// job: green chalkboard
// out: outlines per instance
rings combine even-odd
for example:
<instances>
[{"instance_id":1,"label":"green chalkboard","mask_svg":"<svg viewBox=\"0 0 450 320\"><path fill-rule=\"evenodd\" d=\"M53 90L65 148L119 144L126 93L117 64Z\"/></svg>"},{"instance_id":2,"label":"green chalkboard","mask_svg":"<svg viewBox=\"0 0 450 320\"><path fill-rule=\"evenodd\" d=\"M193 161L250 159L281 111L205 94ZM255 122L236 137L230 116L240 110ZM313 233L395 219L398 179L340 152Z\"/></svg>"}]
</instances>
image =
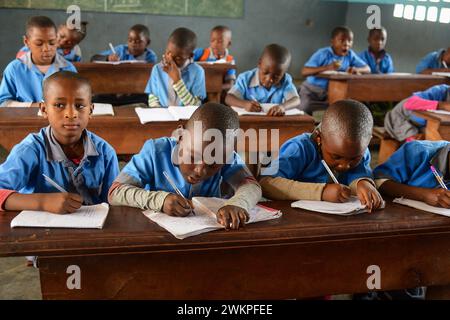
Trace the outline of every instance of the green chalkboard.
<instances>
[{"instance_id":1,"label":"green chalkboard","mask_svg":"<svg viewBox=\"0 0 450 320\"><path fill-rule=\"evenodd\" d=\"M50 9L64 10L71 5L78 5L82 11L97 11L102 12L125 13L155 14L166 15L200 16L240 18L244 16L244 0L93 0L4 0L0 0L0 8Z\"/></svg>"}]
</instances>

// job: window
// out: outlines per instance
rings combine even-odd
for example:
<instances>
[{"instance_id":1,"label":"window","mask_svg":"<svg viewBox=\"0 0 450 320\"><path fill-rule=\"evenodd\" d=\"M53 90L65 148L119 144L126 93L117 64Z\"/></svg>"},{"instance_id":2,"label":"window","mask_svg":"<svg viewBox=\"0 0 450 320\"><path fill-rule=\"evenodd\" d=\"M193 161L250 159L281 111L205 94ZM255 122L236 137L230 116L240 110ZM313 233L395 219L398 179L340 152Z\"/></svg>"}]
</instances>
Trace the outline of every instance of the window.
<instances>
[{"instance_id":1,"label":"window","mask_svg":"<svg viewBox=\"0 0 450 320\"><path fill-rule=\"evenodd\" d=\"M393 16L397 18L402 18L407 20L424 21L444 23L450 23L450 0L409 0L404 2L408 4L395 4L394 9Z\"/></svg>"}]
</instances>

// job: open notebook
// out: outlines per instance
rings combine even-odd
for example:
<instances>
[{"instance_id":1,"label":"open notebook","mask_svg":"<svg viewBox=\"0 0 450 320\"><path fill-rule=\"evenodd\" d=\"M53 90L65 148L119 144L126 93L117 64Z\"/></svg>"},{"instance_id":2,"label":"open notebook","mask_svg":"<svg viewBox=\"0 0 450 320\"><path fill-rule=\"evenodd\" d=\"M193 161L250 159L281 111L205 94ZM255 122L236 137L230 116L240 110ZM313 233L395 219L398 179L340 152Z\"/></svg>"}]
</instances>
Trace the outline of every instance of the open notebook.
<instances>
[{"instance_id":1,"label":"open notebook","mask_svg":"<svg viewBox=\"0 0 450 320\"><path fill-rule=\"evenodd\" d=\"M243 108L236 107L232 107L235 112L240 116L247 115L251 115L266 116L268 112L270 109L279 104L263 104L265 103L261 104L262 110L261 112L253 112L247 111ZM286 117L287 116L294 115L304 115L304 112L297 109L290 109L285 112Z\"/></svg>"},{"instance_id":2,"label":"open notebook","mask_svg":"<svg viewBox=\"0 0 450 320\"><path fill-rule=\"evenodd\" d=\"M74 213L63 215L40 211L23 211L11 221L11 228L22 227L62 228L102 229L108 214L109 206L106 202L98 205L88 206L83 206Z\"/></svg>"},{"instance_id":3,"label":"open notebook","mask_svg":"<svg viewBox=\"0 0 450 320\"><path fill-rule=\"evenodd\" d=\"M362 213L367 212L366 206L362 205L360 201L357 197L351 197L350 201L343 203L335 203L323 201L318 201L302 200L292 203L290 207L303 209L316 212L338 215L347 216L354 215ZM385 206L384 202L382 208Z\"/></svg>"},{"instance_id":4,"label":"open notebook","mask_svg":"<svg viewBox=\"0 0 450 320\"><path fill-rule=\"evenodd\" d=\"M185 106L181 107L177 106L171 106L167 108L134 108L140 120L141 124L149 123L150 122L171 121L188 120L196 110L199 106Z\"/></svg>"},{"instance_id":5,"label":"open notebook","mask_svg":"<svg viewBox=\"0 0 450 320\"><path fill-rule=\"evenodd\" d=\"M101 64L113 65L130 64L144 64L148 63L144 60L125 60L123 61L95 61L92 63Z\"/></svg>"},{"instance_id":6,"label":"open notebook","mask_svg":"<svg viewBox=\"0 0 450 320\"><path fill-rule=\"evenodd\" d=\"M196 214L184 218L178 217L172 217L164 213L149 210L144 212L144 215L160 226L168 231L174 236L179 239L185 239L185 238L215 230L223 229L224 227L217 222L216 213L225 204L226 200L218 198L214 198L194 197L192 200L195 208L194 210ZM282 215L281 211L265 207L266 206L258 205L249 212L250 218L248 223L252 223L270 220L280 218Z\"/></svg>"},{"instance_id":7,"label":"open notebook","mask_svg":"<svg viewBox=\"0 0 450 320\"><path fill-rule=\"evenodd\" d=\"M450 209L432 206L420 201L413 200L402 198L397 198L392 201L395 203L397 203L402 205L407 206L432 213L445 216L450 217Z\"/></svg>"},{"instance_id":8,"label":"open notebook","mask_svg":"<svg viewBox=\"0 0 450 320\"><path fill-rule=\"evenodd\" d=\"M94 104L94 109L92 115L93 116L102 116L109 115L113 116L115 115L114 112L113 107L111 104L95 103ZM41 110L39 108L38 112L38 116L42 116Z\"/></svg>"}]
</instances>

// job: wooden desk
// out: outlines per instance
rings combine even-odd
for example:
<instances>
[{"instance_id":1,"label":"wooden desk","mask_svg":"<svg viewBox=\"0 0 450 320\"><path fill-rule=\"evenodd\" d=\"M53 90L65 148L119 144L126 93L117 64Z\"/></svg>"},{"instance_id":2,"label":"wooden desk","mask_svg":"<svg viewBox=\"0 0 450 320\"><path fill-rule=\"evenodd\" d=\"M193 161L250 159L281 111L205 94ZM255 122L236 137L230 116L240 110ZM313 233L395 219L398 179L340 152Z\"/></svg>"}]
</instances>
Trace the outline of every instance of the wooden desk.
<instances>
[{"instance_id":1,"label":"wooden desk","mask_svg":"<svg viewBox=\"0 0 450 320\"><path fill-rule=\"evenodd\" d=\"M427 69L421 72L423 73L420 74L426 74L430 75L435 72L437 72L450 73L450 68L442 68L440 69Z\"/></svg>"},{"instance_id":2,"label":"wooden desk","mask_svg":"<svg viewBox=\"0 0 450 320\"><path fill-rule=\"evenodd\" d=\"M80 74L88 78L91 82L94 94L109 94L113 93L132 94L143 94L150 76L153 64L124 64L116 65L93 63L74 63L75 66ZM220 102L220 96L222 89L223 81L225 73L230 69L237 68L233 65L229 64L208 64L202 63L201 65L205 71L205 75L206 89L209 101Z\"/></svg>"},{"instance_id":3,"label":"wooden desk","mask_svg":"<svg viewBox=\"0 0 450 320\"><path fill-rule=\"evenodd\" d=\"M112 207L103 230L37 229L10 229L10 223L16 213L0 214L0 256L39 255L41 290L44 299L283 299L321 296L329 294L367 292L368 267L375 264L381 268L381 289L386 290L425 286L445 285L450 283L450 219L394 204L388 204L386 209L375 213L349 217L342 217L312 213L290 208L290 202L272 202L271 207L282 209L283 217L277 220L250 225L237 232L216 231L182 240L178 240L149 220L138 209ZM73 265L79 266L81 271L81 290L67 290L66 283L68 277L67 268Z\"/></svg>"},{"instance_id":4,"label":"wooden desk","mask_svg":"<svg viewBox=\"0 0 450 320\"><path fill-rule=\"evenodd\" d=\"M328 98L330 104L343 99L354 99L360 101L367 102L400 101L410 96L415 92L425 90L435 85L446 83L450 83L450 78L428 75L361 75L342 75L319 75L323 78L329 79Z\"/></svg>"},{"instance_id":5,"label":"wooden desk","mask_svg":"<svg viewBox=\"0 0 450 320\"><path fill-rule=\"evenodd\" d=\"M415 111L414 114L428 121L425 128L425 139L434 141L445 140L450 141L450 115L444 115L426 111Z\"/></svg>"},{"instance_id":6,"label":"wooden desk","mask_svg":"<svg viewBox=\"0 0 450 320\"><path fill-rule=\"evenodd\" d=\"M173 132L182 122L155 122L142 125L133 107L115 107L115 117L107 116L93 117L89 123L88 129L100 136L110 143L118 154L135 154L139 152L146 140L166 136L171 136ZM38 108L0 108L0 145L9 151L30 133L37 132L48 124L47 120L37 116ZM240 124L242 129L279 129L279 141L280 145L288 139L305 132L311 132L314 127L314 119L306 115L300 116L273 117L245 116L240 117ZM250 148L243 146L237 151L249 152L270 150L271 140L270 130L267 136L259 134L256 138L262 141L261 148Z\"/></svg>"}]
</instances>

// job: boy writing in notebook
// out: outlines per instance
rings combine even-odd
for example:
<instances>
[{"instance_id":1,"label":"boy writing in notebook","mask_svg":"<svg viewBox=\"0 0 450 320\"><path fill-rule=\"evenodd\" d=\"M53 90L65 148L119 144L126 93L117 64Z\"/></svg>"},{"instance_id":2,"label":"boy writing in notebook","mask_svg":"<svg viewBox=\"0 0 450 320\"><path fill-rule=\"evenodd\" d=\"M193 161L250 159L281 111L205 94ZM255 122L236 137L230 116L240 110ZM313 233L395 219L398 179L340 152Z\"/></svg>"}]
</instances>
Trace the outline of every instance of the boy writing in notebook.
<instances>
[{"instance_id":1,"label":"boy writing in notebook","mask_svg":"<svg viewBox=\"0 0 450 320\"><path fill-rule=\"evenodd\" d=\"M58 47L57 52L64 57L67 61L74 62L80 62L82 58L82 53L79 44L86 36L86 30L87 22L81 22L81 29L70 28L65 24L61 24L58 28L58 32L57 37ZM20 58L31 50L26 46L25 46L17 53L16 58Z\"/></svg>"},{"instance_id":2,"label":"boy writing in notebook","mask_svg":"<svg viewBox=\"0 0 450 320\"><path fill-rule=\"evenodd\" d=\"M446 69L450 67L450 46L446 49L440 49L436 51L430 53L423 58L419 63L416 68L416 73L421 73L428 69Z\"/></svg>"},{"instance_id":3,"label":"boy writing in notebook","mask_svg":"<svg viewBox=\"0 0 450 320\"><path fill-rule=\"evenodd\" d=\"M205 74L203 68L192 61L193 56L193 52L197 44L197 38L194 32L186 28L178 28L170 35L162 61L154 66L149 80L145 89L145 93L149 95L148 103L150 107L189 106L199 106L206 97Z\"/></svg>"},{"instance_id":4,"label":"boy writing in notebook","mask_svg":"<svg viewBox=\"0 0 450 320\"><path fill-rule=\"evenodd\" d=\"M333 30L331 40L331 46L320 49L307 61L302 71L302 76L308 78L302 84L299 89L301 104L300 109L311 115L316 110L327 109L327 101L328 79L318 77L319 74L326 71L334 71L345 72L351 74L369 74L370 70L369 66L351 49L353 45L353 33L348 27L338 27Z\"/></svg>"},{"instance_id":5,"label":"boy writing in notebook","mask_svg":"<svg viewBox=\"0 0 450 320\"><path fill-rule=\"evenodd\" d=\"M386 114L384 122L386 130L391 137L401 142L415 140L421 138L421 130L426 124L425 120L415 115L413 111L440 110L450 111L450 85L435 85L429 89L422 92L417 92L411 97L402 101Z\"/></svg>"},{"instance_id":6,"label":"boy writing in notebook","mask_svg":"<svg viewBox=\"0 0 450 320\"><path fill-rule=\"evenodd\" d=\"M369 211L379 208L383 201L375 186L370 165L370 154L368 146L372 136L373 120L370 112L367 107L357 101L349 100L343 100L332 104L325 113L321 125L312 134L306 133L287 141L281 148L279 156L272 164L272 168L278 168L277 172L270 176L263 176L260 180L264 196L274 200L319 200L338 203L348 201L352 194L357 196L363 205L366 205ZM321 163L323 159L340 184L333 183L325 166Z\"/></svg>"},{"instance_id":7,"label":"boy writing in notebook","mask_svg":"<svg viewBox=\"0 0 450 320\"><path fill-rule=\"evenodd\" d=\"M34 16L29 19L26 26L26 34L24 37L24 43L31 50L20 58L15 60L8 64L3 73L3 79L0 85L0 107L21 106L30 106L37 107L43 98L42 89L42 84L45 79L54 73L60 71L71 71L76 72L75 67L56 52L57 46L57 32L55 24L49 18L42 16Z\"/></svg>"},{"instance_id":8,"label":"boy writing in notebook","mask_svg":"<svg viewBox=\"0 0 450 320\"><path fill-rule=\"evenodd\" d=\"M0 167L0 210L9 210L14 211L27 210L46 211L54 213L71 213L77 210L82 204L91 205L106 202L108 190L119 171L117 158L113 148L101 138L86 130L93 108L91 101L91 88L88 81L75 73L69 72L58 72L47 78L44 83L44 94L45 100L40 107L43 114L48 120L50 125L36 133L28 135L24 140L13 148L7 159ZM50 177L60 188L55 188L54 184L48 182L44 175ZM67 192L59 192L61 188Z\"/></svg>"},{"instance_id":9,"label":"boy writing in notebook","mask_svg":"<svg viewBox=\"0 0 450 320\"><path fill-rule=\"evenodd\" d=\"M259 60L257 68L240 74L235 84L228 93L225 100L227 105L243 108L247 111L253 111L258 112L262 110L261 103L270 103L277 104L268 111L268 115L273 116L280 116L284 115L285 111L299 106L300 100L291 76L287 73L291 60L291 54L286 48L276 44L271 44L265 48Z\"/></svg>"},{"instance_id":10,"label":"boy writing in notebook","mask_svg":"<svg viewBox=\"0 0 450 320\"><path fill-rule=\"evenodd\" d=\"M136 24L130 28L128 35L128 40L127 44L119 45L102 52L98 55L96 55L90 60L97 61L112 61L110 62L136 60L154 64L157 62L157 56L149 47L151 42L149 29L145 26L140 24Z\"/></svg>"},{"instance_id":11,"label":"boy writing in notebook","mask_svg":"<svg viewBox=\"0 0 450 320\"><path fill-rule=\"evenodd\" d=\"M239 120L237 114L230 108L223 105L212 103L207 103L196 110L184 128L179 128L179 138L163 138L147 141L139 154L135 155L122 171L111 187L109 194L109 200L112 205L123 205L158 211L174 216L185 217L191 213L193 204L189 199L196 196L223 197L223 191L227 188L235 191L217 214L217 221L228 229L237 229L248 221L248 211L257 204L261 196L260 186L248 170L238 154L234 152L235 134L239 126ZM203 141L202 136L209 133L216 132L215 136L218 147L211 151L210 141ZM176 190L169 181L170 179L183 195L176 194ZM207 157L213 154L214 159ZM166 173L171 179L165 178Z\"/></svg>"},{"instance_id":12,"label":"boy writing in notebook","mask_svg":"<svg viewBox=\"0 0 450 320\"><path fill-rule=\"evenodd\" d=\"M369 48L359 54L360 58L370 67L372 74L383 74L392 73L395 71L392 59L390 55L386 52L385 48L387 40L387 31L383 26L379 29L374 28L370 30L368 38Z\"/></svg>"},{"instance_id":13,"label":"boy writing in notebook","mask_svg":"<svg viewBox=\"0 0 450 320\"><path fill-rule=\"evenodd\" d=\"M210 37L210 48L199 48L194 51L194 61L205 62L216 61L220 60L234 65L235 61L232 55L230 55L229 50L232 41L232 33L229 27L223 26L216 26L211 30ZM236 81L236 69L231 69L227 71L224 79L224 83L223 90L229 90Z\"/></svg>"},{"instance_id":14,"label":"boy writing in notebook","mask_svg":"<svg viewBox=\"0 0 450 320\"><path fill-rule=\"evenodd\" d=\"M432 206L450 208L450 193L447 189L450 184L449 157L450 147L450 143L446 141L413 141L405 144L391 156L389 160L376 168L374 171L375 179L381 193L387 196L394 197L403 197L424 202Z\"/></svg>"}]
</instances>

